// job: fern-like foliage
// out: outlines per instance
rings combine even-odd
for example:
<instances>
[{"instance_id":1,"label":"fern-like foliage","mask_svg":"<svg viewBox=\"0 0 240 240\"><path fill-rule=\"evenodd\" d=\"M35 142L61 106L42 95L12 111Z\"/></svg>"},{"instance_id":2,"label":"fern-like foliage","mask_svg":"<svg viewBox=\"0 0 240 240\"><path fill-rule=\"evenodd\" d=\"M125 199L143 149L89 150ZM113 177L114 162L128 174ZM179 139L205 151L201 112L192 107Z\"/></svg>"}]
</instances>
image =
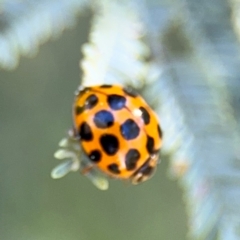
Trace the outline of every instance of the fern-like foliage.
<instances>
[{"instance_id":1,"label":"fern-like foliage","mask_svg":"<svg viewBox=\"0 0 240 240\"><path fill-rule=\"evenodd\" d=\"M131 85L141 90L151 104L155 106L160 116L164 134L164 143L163 152L172 154L169 175L178 179L183 191L189 217L189 235L191 239L228 240L236 240L240 238L240 114L239 102L240 96L239 68L240 64L239 53L239 18L238 1L207 1L188 0L172 1L111 1L103 0L93 4L95 13L88 43L83 46L84 58L81 64L84 75L81 84L86 85L117 82ZM63 28L73 24L77 12L90 2L77 0L41 1L37 1L1 1L0 6L0 65L5 68L14 68L17 64L20 54L26 55L35 53L39 44L45 41L50 37L60 33ZM69 163L61 167L61 174L71 170L77 170ZM142 42L143 37L150 48ZM147 57L152 59L146 62Z\"/></svg>"},{"instance_id":2,"label":"fern-like foliage","mask_svg":"<svg viewBox=\"0 0 240 240\"><path fill-rule=\"evenodd\" d=\"M34 56L38 51L39 45L52 38L59 36L65 28L73 27L76 22L77 15L83 10L86 5L87 0L68 0L70 1L62 0L57 1L51 0L36 1L34 0L1 0L0 3L0 67L6 69L14 69L18 64L19 58L21 55Z\"/></svg>"}]
</instances>

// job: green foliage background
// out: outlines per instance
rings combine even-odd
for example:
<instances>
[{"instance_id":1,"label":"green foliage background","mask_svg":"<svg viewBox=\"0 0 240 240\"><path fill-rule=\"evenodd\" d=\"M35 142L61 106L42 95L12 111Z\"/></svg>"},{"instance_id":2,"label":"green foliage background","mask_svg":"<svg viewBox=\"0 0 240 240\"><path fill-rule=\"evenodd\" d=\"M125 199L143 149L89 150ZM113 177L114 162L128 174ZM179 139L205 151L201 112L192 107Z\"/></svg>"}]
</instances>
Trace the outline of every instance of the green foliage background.
<instances>
[{"instance_id":1,"label":"green foliage background","mask_svg":"<svg viewBox=\"0 0 240 240\"><path fill-rule=\"evenodd\" d=\"M163 159L155 176L150 181L138 186L132 186L119 181L110 181L110 190L103 192L94 187L88 179L76 173L59 180L51 180L50 175L50 170L58 164L57 160L53 158L53 154L57 148L57 144L71 126L71 107L74 92L79 83L79 69L80 47L87 39L90 17L82 17L75 29L65 31L61 37L40 47L38 55L34 58L21 58L20 65L14 72L0 71L0 150L0 240L101 240L146 240L179 240L186 239L187 222L180 190L175 182L168 179L166 173L168 164L167 159Z\"/></svg>"}]
</instances>

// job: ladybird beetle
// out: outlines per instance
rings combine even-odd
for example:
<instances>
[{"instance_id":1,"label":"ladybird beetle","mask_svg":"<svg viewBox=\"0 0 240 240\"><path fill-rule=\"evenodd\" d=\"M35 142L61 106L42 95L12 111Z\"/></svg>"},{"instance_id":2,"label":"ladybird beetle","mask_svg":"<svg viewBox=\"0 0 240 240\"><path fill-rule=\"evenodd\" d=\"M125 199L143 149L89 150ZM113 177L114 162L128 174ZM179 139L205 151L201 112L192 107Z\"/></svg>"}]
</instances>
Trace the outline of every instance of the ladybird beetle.
<instances>
[{"instance_id":1,"label":"ladybird beetle","mask_svg":"<svg viewBox=\"0 0 240 240\"><path fill-rule=\"evenodd\" d=\"M92 166L97 168L108 176L120 179L129 179L133 184L137 184L146 180L153 174L158 162L159 152L162 142L162 132L156 114L149 106L142 97L137 94L133 89L115 85L101 85L89 87L80 88L76 94L76 98L73 107L73 117L75 137L79 139L81 148L88 158Z\"/></svg>"}]
</instances>

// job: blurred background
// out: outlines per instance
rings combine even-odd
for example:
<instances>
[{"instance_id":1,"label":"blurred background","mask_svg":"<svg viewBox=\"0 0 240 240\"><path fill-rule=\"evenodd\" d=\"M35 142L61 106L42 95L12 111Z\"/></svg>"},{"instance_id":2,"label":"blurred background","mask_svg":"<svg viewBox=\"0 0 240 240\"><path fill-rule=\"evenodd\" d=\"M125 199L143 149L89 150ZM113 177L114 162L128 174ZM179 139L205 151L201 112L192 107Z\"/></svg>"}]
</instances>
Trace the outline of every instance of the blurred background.
<instances>
[{"instance_id":1,"label":"blurred background","mask_svg":"<svg viewBox=\"0 0 240 240\"><path fill-rule=\"evenodd\" d=\"M163 159L157 173L153 179L139 186L132 186L119 181L111 181L109 190L104 192L95 188L89 180L77 173L71 174L60 180L51 180L50 173L53 167L57 165L58 161L52 157L58 146L59 140L66 135L68 129L72 126L71 109L73 98L73 94L79 84L79 61L82 57L80 50L81 45L87 42L92 15L89 9L78 18L74 28L64 31L62 35L44 44L34 58L21 57L18 67L11 71L4 69L0 70L0 107L1 111L0 124L1 141L0 182L0 240L47 240L60 239L64 240L121 239L186 239L186 216L180 190L176 182L167 179L166 170L168 165L167 160Z\"/></svg>"},{"instance_id":2,"label":"blurred background","mask_svg":"<svg viewBox=\"0 0 240 240\"><path fill-rule=\"evenodd\" d=\"M79 84L82 73L78 61L87 56L86 51L83 56L80 49L83 44L94 39L97 24L100 20L99 15L104 14L101 4L93 4L95 1L71 0L47 1L25 0L1 0L0 7L0 150L0 240L50 240L54 239L71 240L116 239L161 240L236 240L240 239L240 116L240 103L239 12L240 2L236 0L217 0L207 1L184 0L122 1L123 8L111 7L115 1L104 0L100 3L111 6L106 9L114 15L125 8L131 13L138 16L144 27L144 39L151 51L151 59L158 71L155 82L146 81L144 91L147 99L152 100L152 96L159 96L153 101L160 116L164 134L164 144L162 152L162 160L157 172L151 180L138 186L132 186L119 181L110 181L110 190L102 191L95 188L88 179L77 173L68 175L60 180L52 180L49 173L59 162L52 156L58 147L59 140L66 136L68 129L72 126L71 111L74 92ZM109 36L104 25L98 30L107 43ZM131 49L138 49L137 42Z\"/></svg>"}]
</instances>

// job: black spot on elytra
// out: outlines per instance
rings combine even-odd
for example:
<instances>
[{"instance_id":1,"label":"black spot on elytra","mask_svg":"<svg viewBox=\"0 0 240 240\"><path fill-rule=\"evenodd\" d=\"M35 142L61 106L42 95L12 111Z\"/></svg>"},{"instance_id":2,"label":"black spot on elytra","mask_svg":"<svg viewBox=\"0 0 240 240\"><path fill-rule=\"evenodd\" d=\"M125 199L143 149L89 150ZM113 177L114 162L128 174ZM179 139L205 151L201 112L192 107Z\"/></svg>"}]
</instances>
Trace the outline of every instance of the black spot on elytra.
<instances>
[{"instance_id":1,"label":"black spot on elytra","mask_svg":"<svg viewBox=\"0 0 240 240\"><path fill-rule=\"evenodd\" d=\"M83 122L80 126L79 130L79 134L81 138L81 140L86 141L91 141L93 139L93 135L90 127L86 122Z\"/></svg>"},{"instance_id":2,"label":"black spot on elytra","mask_svg":"<svg viewBox=\"0 0 240 240\"><path fill-rule=\"evenodd\" d=\"M138 93L136 91L129 87L125 88L123 88L124 93L128 95L129 96L133 97L137 97L138 95Z\"/></svg>"},{"instance_id":3,"label":"black spot on elytra","mask_svg":"<svg viewBox=\"0 0 240 240\"><path fill-rule=\"evenodd\" d=\"M159 136L160 140L161 139L163 134L162 135L162 131L159 125L158 123L157 128Z\"/></svg>"},{"instance_id":4,"label":"black spot on elytra","mask_svg":"<svg viewBox=\"0 0 240 240\"><path fill-rule=\"evenodd\" d=\"M99 87L101 88L111 88L112 86L113 85L104 84Z\"/></svg>"},{"instance_id":5,"label":"black spot on elytra","mask_svg":"<svg viewBox=\"0 0 240 240\"><path fill-rule=\"evenodd\" d=\"M147 135L147 142L146 146L147 150L149 153L149 154L153 154L155 152L154 149L154 139L151 137Z\"/></svg>"},{"instance_id":6,"label":"black spot on elytra","mask_svg":"<svg viewBox=\"0 0 240 240\"><path fill-rule=\"evenodd\" d=\"M143 120L145 125L149 124L150 120L150 115L147 110L143 107L138 108L141 110L142 114L141 116Z\"/></svg>"},{"instance_id":7,"label":"black spot on elytra","mask_svg":"<svg viewBox=\"0 0 240 240\"><path fill-rule=\"evenodd\" d=\"M99 150L93 150L93 152L92 150L88 156L91 161L95 163L97 163L101 161L101 156L102 158L101 153Z\"/></svg>"},{"instance_id":8,"label":"black spot on elytra","mask_svg":"<svg viewBox=\"0 0 240 240\"><path fill-rule=\"evenodd\" d=\"M139 160L140 156L140 154L138 150L136 149L130 149L127 153L125 159L126 169L128 170L132 170L136 168L137 162Z\"/></svg>"},{"instance_id":9,"label":"black spot on elytra","mask_svg":"<svg viewBox=\"0 0 240 240\"><path fill-rule=\"evenodd\" d=\"M117 164L114 163L109 165L108 166L109 171L110 171L115 174L120 174L120 172L119 168Z\"/></svg>"},{"instance_id":10,"label":"black spot on elytra","mask_svg":"<svg viewBox=\"0 0 240 240\"><path fill-rule=\"evenodd\" d=\"M95 115L93 120L95 124L98 128L107 128L113 125L114 121L114 118L112 113L108 111L104 110L100 110L102 111L97 112Z\"/></svg>"},{"instance_id":11,"label":"black spot on elytra","mask_svg":"<svg viewBox=\"0 0 240 240\"><path fill-rule=\"evenodd\" d=\"M96 107L97 102L98 104L98 99L96 95L94 94L90 94L92 95L88 96L85 102L84 108L87 109L92 109L95 105Z\"/></svg>"},{"instance_id":12,"label":"black spot on elytra","mask_svg":"<svg viewBox=\"0 0 240 240\"><path fill-rule=\"evenodd\" d=\"M140 130L140 129L136 123L131 119L127 119L120 127L120 131L124 139L129 140L135 139L139 134Z\"/></svg>"},{"instance_id":13,"label":"black spot on elytra","mask_svg":"<svg viewBox=\"0 0 240 240\"><path fill-rule=\"evenodd\" d=\"M107 101L111 109L115 110L119 110L123 108L124 106L125 108L126 99L125 97L120 95L113 94L108 96Z\"/></svg>"},{"instance_id":14,"label":"black spot on elytra","mask_svg":"<svg viewBox=\"0 0 240 240\"><path fill-rule=\"evenodd\" d=\"M76 106L75 110L75 114L78 115L79 115L83 112L85 108L81 106Z\"/></svg>"},{"instance_id":15,"label":"black spot on elytra","mask_svg":"<svg viewBox=\"0 0 240 240\"><path fill-rule=\"evenodd\" d=\"M104 151L107 155L111 155L110 156L115 154L119 149L119 142L116 136L115 136L111 134L105 134L100 137L100 143Z\"/></svg>"}]
</instances>

